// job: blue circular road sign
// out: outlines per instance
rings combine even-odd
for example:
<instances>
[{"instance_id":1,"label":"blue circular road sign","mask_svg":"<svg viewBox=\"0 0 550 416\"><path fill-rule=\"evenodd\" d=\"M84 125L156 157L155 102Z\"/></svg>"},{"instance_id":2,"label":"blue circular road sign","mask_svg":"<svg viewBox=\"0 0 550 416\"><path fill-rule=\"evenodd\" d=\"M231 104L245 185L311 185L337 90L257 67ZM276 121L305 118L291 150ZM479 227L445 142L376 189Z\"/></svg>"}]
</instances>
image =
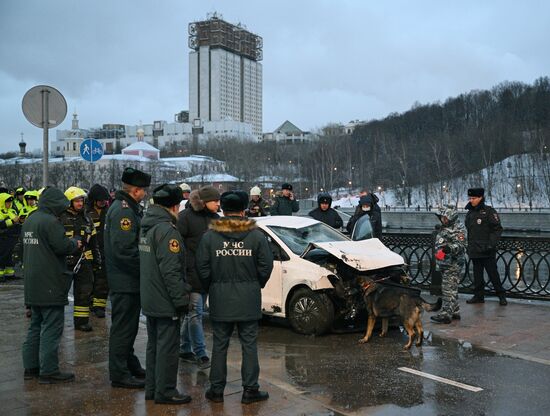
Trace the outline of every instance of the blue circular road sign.
<instances>
[{"instance_id":1,"label":"blue circular road sign","mask_svg":"<svg viewBox=\"0 0 550 416\"><path fill-rule=\"evenodd\" d=\"M83 159L90 162L95 162L99 160L103 155L103 148L101 144L98 140L88 138L84 139L80 146L80 154Z\"/></svg>"}]
</instances>

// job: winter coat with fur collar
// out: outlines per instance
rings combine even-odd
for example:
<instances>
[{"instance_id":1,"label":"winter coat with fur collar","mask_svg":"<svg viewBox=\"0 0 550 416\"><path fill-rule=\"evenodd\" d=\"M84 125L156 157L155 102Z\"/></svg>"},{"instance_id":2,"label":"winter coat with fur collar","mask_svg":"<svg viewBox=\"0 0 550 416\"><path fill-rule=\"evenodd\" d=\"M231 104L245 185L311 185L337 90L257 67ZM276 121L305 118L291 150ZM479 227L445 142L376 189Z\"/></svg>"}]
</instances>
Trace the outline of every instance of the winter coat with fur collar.
<instances>
[{"instance_id":1,"label":"winter coat with fur collar","mask_svg":"<svg viewBox=\"0 0 550 416\"><path fill-rule=\"evenodd\" d=\"M235 217L225 217L213 222L209 231L202 238L197 253L197 269L202 285L209 294L210 319L217 321L235 322L261 320L261 290L266 284L270 276L273 266L273 257L266 238L262 232L256 228L255 222L247 218Z\"/></svg>"}]
</instances>

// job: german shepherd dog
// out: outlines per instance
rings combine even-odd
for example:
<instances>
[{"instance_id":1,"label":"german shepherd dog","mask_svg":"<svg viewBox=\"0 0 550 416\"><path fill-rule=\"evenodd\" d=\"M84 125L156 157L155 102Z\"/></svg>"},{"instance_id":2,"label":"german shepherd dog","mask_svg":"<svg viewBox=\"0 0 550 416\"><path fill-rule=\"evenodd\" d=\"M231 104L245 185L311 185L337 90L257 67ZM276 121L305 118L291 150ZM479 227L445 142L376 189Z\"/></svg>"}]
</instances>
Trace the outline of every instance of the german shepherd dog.
<instances>
[{"instance_id":1,"label":"german shepherd dog","mask_svg":"<svg viewBox=\"0 0 550 416\"><path fill-rule=\"evenodd\" d=\"M441 308L441 297L436 303L432 304L426 302L420 297L419 293L415 295L414 290L416 289L382 284L369 277L359 276L357 281L363 292L363 297L366 305L368 316L367 328L365 336L359 340L359 344L368 342L372 335L375 324L377 318L382 318L382 330L379 337L387 335L389 318L395 316L399 316L408 335L408 341L403 348L408 349L412 346L413 338L417 335L416 346L421 346L423 339L423 330L421 318L423 310L430 311L435 311Z\"/></svg>"}]
</instances>

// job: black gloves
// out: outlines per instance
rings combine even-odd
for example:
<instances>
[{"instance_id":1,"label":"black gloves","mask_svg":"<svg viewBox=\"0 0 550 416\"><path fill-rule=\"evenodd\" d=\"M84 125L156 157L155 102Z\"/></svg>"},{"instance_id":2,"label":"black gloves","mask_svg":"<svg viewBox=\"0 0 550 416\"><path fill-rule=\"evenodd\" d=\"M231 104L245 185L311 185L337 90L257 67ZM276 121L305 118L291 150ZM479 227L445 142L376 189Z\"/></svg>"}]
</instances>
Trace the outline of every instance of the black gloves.
<instances>
[{"instance_id":1,"label":"black gloves","mask_svg":"<svg viewBox=\"0 0 550 416\"><path fill-rule=\"evenodd\" d=\"M186 305L180 306L176 308L176 312L179 316L183 316L187 314L189 310L189 307L187 303Z\"/></svg>"},{"instance_id":2,"label":"black gloves","mask_svg":"<svg viewBox=\"0 0 550 416\"><path fill-rule=\"evenodd\" d=\"M442 251L446 254L452 253L451 252L451 251L450 247L446 246L444 246L443 248L442 246Z\"/></svg>"}]
</instances>

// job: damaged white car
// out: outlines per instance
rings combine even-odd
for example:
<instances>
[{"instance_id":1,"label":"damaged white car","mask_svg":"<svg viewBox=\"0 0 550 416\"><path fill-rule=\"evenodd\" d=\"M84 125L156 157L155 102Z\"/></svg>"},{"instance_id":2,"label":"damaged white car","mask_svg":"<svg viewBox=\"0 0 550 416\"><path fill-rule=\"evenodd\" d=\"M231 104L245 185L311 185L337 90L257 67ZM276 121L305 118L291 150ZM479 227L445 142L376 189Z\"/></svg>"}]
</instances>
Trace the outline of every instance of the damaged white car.
<instances>
[{"instance_id":1,"label":"damaged white car","mask_svg":"<svg viewBox=\"0 0 550 416\"><path fill-rule=\"evenodd\" d=\"M349 326L362 314L364 318L359 320L365 322L365 308L361 293L356 283L356 278L360 275L368 275L377 280L382 279L398 284L407 278L403 258L389 249L377 238L354 241L327 225L311 218L291 216L275 216L256 218L259 229L265 233L274 255L274 266L270 279L262 292L262 308L264 314L288 319L291 326L297 333L318 335L333 329ZM353 236L358 239L362 236Z\"/></svg>"}]
</instances>

